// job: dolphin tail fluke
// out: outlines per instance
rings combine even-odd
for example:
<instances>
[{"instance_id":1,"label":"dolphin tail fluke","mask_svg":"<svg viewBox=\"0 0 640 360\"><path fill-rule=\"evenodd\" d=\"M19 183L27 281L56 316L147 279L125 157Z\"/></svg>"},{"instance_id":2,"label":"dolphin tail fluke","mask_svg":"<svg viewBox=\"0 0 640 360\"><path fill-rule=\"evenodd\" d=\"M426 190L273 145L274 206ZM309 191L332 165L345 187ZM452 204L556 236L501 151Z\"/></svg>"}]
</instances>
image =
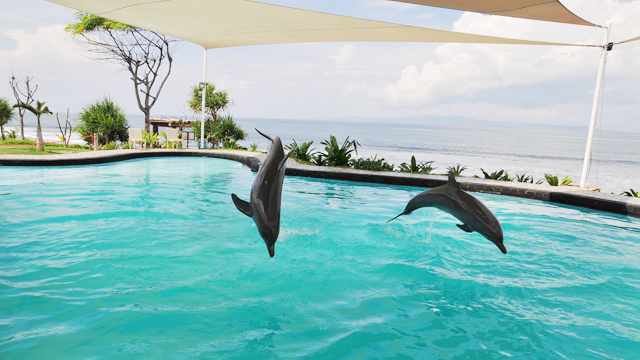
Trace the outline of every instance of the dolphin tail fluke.
<instances>
[{"instance_id":1,"label":"dolphin tail fluke","mask_svg":"<svg viewBox=\"0 0 640 360\"><path fill-rule=\"evenodd\" d=\"M273 139L267 135L266 135L258 130L257 128L254 128L258 133L272 142L273 142Z\"/></svg>"},{"instance_id":2,"label":"dolphin tail fluke","mask_svg":"<svg viewBox=\"0 0 640 360\"><path fill-rule=\"evenodd\" d=\"M270 244L272 245L267 245L267 246L269 253L269 254L272 259L275 255L275 247L274 249L275 244Z\"/></svg>"},{"instance_id":3,"label":"dolphin tail fluke","mask_svg":"<svg viewBox=\"0 0 640 360\"><path fill-rule=\"evenodd\" d=\"M250 205L248 202L244 201L239 198L234 194L232 194L232 199L237 209L244 214L249 217L251 217L250 212Z\"/></svg>"},{"instance_id":4,"label":"dolphin tail fluke","mask_svg":"<svg viewBox=\"0 0 640 360\"><path fill-rule=\"evenodd\" d=\"M388 223L392 221L405 214L404 212L402 213L401 213L393 218L387 221L386 223Z\"/></svg>"}]
</instances>

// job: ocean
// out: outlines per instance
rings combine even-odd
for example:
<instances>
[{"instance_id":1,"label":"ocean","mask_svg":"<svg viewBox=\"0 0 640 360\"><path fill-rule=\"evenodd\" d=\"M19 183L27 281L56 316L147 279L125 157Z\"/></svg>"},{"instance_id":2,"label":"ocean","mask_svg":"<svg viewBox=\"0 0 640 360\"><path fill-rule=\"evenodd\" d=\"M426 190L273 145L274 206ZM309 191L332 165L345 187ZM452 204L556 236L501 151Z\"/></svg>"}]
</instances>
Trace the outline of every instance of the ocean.
<instances>
[{"instance_id":1,"label":"ocean","mask_svg":"<svg viewBox=\"0 0 640 360\"><path fill-rule=\"evenodd\" d=\"M503 169L511 175L524 172L533 176L535 182L543 178L545 173L560 177L569 176L577 184L580 180L588 129L539 126L512 126L502 123L459 121L455 118L443 117L420 120L410 119L368 120L364 119L320 120L254 119L236 118L236 122L249 134L248 139L240 143L246 147L253 143L259 144L257 149L267 151L268 141L256 132L254 127L271 136L280 136L284 143L314 141L312 148L323 150L324 146L319 143L334 134L341 144L347 136L360 142L357 157L368 157L376 155L397 166L404 162L409 163L412 155L419 161L434 161L435 174L447 173L447 166L459 164L468 167L461 175L483 177L481 168L490 173ZM640 190L640 133L595 132L591 168L587 184L604 192L619 193L631 189ZM42 121L44 141L56 141L59 130L54 116L44 116ZM35 117L30 115L25 118L25 136L35 139ZM144 121L141 115L130 115L129 120L131 127L143 127ZM16 119L7 128L17 128L19 123ZM73 143L83 143L79 139ZM74 134L76 140L80 135Z\"/></svg>"}]
</instances>

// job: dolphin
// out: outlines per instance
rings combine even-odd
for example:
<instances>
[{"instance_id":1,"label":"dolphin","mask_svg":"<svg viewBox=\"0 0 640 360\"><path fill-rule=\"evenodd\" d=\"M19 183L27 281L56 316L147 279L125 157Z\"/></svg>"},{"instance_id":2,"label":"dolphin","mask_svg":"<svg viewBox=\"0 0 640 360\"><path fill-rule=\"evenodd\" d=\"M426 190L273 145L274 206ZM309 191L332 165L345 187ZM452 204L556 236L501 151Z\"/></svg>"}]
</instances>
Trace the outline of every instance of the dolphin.
<instances>
[{"instance_id":1,"label":"dolphin","mask_svg":"<svg viewBox=\"0 0 640 360\"><path fill-rule=\"evenodd\" d=\"M270 256L274 258L275 252L274 246L277 240L279 234L280 220L281 198L283 183L285 172L287 156L285 157L283 146L279 137L272 138L255 129L261 135L271 141L271 146L264 161L260 167L252 186L250 197L250 202L243 201L234 194L231 195L234 204L239 211L254 220L259 232L267 247Z\"/></svg>"},{"instance_id":2,"label":"dolphin","mask_svg":"<svg viewBox=\"0 0 640 360\"><path fill-rule=\"evenodd\" d=\"M390 222L403 215L409 214L420 208L427 207L435 207L454 216L463 223L456 225L462 230L469 233L476 231L492 242L506 255L507 251L503 243L503 234L501 226L498 220L488 208L478 200L460 188L451 170L448 175L448 183L423 192L413 198L407 205L404 211L387 222Z\"/></svg>"}]
</instances>

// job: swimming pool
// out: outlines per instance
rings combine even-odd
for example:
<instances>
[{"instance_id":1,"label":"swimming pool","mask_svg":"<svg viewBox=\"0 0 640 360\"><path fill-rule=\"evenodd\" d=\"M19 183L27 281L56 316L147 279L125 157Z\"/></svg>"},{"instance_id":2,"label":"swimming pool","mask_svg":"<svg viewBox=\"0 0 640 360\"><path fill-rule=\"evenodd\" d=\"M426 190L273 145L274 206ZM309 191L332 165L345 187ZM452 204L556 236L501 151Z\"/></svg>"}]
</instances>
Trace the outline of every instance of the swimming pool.
<instances>
[{"instance_id":1,"label":"swimming pool","mask_svg":"<svg viewBox=\"0 0 640 360\"><path fill-rule=\"evenodd\" d=\"M479 234L466 234L457 228L455 218L433 209L424 209L388 224L384 223L402 210L410 198L425 189L286 177L283 195L281 233L271 260L253 222L236 210L229 197L232 192L247 200L254 174L235 161L203 158L156 158L93 166L45 168L0 168L0 359L132 358L176 359L207 358L377 358L420 358L479 359L512 358L632 359L640 354L640 220L622 216L516 198L474 194L494 212L503 225L507 256Z\"/></svg>"}]
</instances>

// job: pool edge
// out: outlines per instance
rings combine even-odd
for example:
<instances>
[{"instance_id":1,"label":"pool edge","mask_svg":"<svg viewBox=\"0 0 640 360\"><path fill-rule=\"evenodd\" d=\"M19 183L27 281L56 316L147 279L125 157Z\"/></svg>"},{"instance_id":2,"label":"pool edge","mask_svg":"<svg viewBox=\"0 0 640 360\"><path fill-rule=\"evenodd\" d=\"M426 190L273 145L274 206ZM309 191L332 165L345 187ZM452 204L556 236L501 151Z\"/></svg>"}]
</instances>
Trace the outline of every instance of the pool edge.
<instances>
[{"instance_id":1,"label":"pool edge","mask_svg":"<svg viewBox=\"0 0 640 360\"><path fill-rule=\"evenodd\" d=\"M487 193L539 200L625 215L640 218L640 199L590 191L577 187L570 186L555 187L540 185L460 177L458 181L462 189L473 192ZM101 164L141 158L164 157L199 157L218 158L236 161L248 166L253 172L257 171L265 155L261 153L245 151L184 149L180 150L168 149L149 149L145 150L111 150L71 154L49 155L0 155L0 166L67 166ZM431 188L445 184L447 180L447 176L359 170L345 168L323 167L301 164L291 159L287 163L286 175L293 176L340 180L348 181Z\"/></svg>"}]
</instances>

